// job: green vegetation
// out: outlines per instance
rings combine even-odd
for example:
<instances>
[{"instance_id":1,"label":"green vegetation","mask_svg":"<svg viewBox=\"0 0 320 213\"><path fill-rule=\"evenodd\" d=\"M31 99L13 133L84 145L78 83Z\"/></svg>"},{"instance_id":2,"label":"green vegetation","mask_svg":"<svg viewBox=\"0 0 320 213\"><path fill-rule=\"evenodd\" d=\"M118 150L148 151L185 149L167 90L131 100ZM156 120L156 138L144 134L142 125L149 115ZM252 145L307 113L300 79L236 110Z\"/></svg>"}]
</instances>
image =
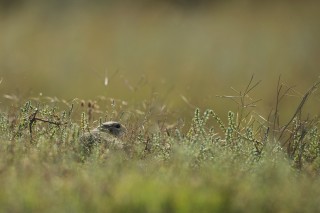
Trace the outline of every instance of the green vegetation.
<instances>
[{"instance_id":1,"label":"green vegetation","mask_svg":"<svg viewBox=\"0 0 320 213\"><path fill-rule=\"evenodd\" d=\"M319 81L320 25L319 0L299 1L278 0L265 2L258 0L233 1L183 0L104 0L0 0L0 212L211 212L320 212L320 178L319 83L313 83ZM96 144L86 150L81 140L89 131L105 121L119 121L128 131L114 145Z\"/></svg>"},{"instance_id":2,"label":"green vegetation","mask_svg":"<svg viewBox=\"0 0 320 213\"><path fill-rule=\"evenodd\" d=\"M320 148L317 118L303 120L302 110L307 100L318 84L306 92L291 119L286 125L278 126L279 114L276 109L272 114L273 118L267 121L252 113L250 106L257 102L248 95L257 86L251 81L240 96L230 98L239 98L239 111L228 113L226 123L212 110L195 110L192 121L175 125L170 127L163 121L154 124L152 106L134 115L124 116L123 112L131 110L118 108L115 100L108 108L96 110L97 104L89 103L87 109L83 108L83 113L74 112L75 105L84 105L75 101L66 105L57 100L50 102L42 100L27 101L24 105L1 112L0 119L1 142L0 151L0 180L1 184L0 201L0 212L315 212L319 211L319 196ZM91 154L83 152L79 137L88 130L89 126L96 125L99 121L92 118L100 115L100 120L111 119L121 120L127 126L128 132L122 139L125 145L122 149L105 148L102 144L95 146ZM279 106L284 95L282 85L278 84L278 100ZM183 125L188 127L188 131L184 131Z\"/></svg>"},{"instance_id":3,"label":"green vegetation","mask_svg":"<svg viewBox=\"0 0 320 213\"><path fill-rule=\"evenodd\" d=\"M190 120L194 109L189 107L180 96L184 96L191 105L204 109L212 108L222 116L232 109L224 106L230 102L221 101L216 95L230 94L230 86L238 89L242 87L252 74L263 81L255 91L257 97L263 98L264 103L259 105L259 112L266 115L273 105L278 76L282 75L286 85L296 85L295 90L303 91L319 76L320 28L319 1L296 2L292 3L285 0L262 2L258 0L232 1L210 1L216 4L188 8L181 6L185 3L199 2L199 0L138 0L131 4L118 5L104 2L124 2L113 0L94 0L90 1L80 0L10 0L10 2L30 2L0 13L0 45L3 51L0 52L0 79L4 79L1 85L2 94L15 95L21 98L37 97L40 93L44 96L56 97L70 101L76 98L88 100L95 99L99 96L124 100L131 105L152 99L156 93L157 98L172 112L179 110L179 116ZM283 103L281 113L290 115L293 113L286 110L287 106L295 105L298 99L292 98L287 103ZM315 114L319 112L316 101L310 99L309 111ZM150 4L136 4L136 2L147 2ZM105 78L108 78L108 86L105 85ZM174 5L163 2L177 2ZM8 101L2 98L1 103Z\"/></svg>"}]
</instances>

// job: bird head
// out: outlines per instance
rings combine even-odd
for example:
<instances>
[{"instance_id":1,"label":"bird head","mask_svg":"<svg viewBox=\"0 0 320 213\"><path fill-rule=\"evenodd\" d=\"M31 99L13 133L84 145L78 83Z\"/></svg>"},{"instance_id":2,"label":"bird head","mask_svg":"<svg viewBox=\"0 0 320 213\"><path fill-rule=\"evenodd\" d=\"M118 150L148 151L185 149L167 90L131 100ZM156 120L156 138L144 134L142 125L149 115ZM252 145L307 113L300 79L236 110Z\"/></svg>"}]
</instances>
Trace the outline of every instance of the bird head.
<instances>
[{"instance_id":1,"label":"bird head","mask_svg":"<svg viewBox=\"0 0 320 213\"><path fill-rule=\"evenodd\" d=\"M121 136L126 132L126 128L121 124L118 122L113 121L109 121L101 124L97 129L101 132L105 132L113 135L117 137Z\"/></svg>"}]
</instances>

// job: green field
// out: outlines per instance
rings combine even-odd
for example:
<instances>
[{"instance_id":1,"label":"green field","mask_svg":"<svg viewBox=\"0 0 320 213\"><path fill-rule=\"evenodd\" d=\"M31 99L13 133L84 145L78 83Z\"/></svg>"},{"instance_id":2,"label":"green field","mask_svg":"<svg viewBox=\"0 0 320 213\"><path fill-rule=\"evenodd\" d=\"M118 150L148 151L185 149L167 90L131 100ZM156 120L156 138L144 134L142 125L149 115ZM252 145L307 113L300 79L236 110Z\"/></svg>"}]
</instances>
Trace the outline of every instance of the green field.
<instances>
[{"instance_id":1,"label":"green field","mask_svg":"<svg viewBox=\"0 0 320 213\"><path fill-rule=\"evenodd\" d=\"M319 2L315 1L272 1L265 3L258 1L147 1L90 1L52 1L22 0L18 1L0 1L0 212L319 212L320 190L319 76L320 28ZM111 120L120 121L128 130L119 140L124 144L121 148L106 144L95 144L89 153L80 138L102 122Z\"/></svg>"}]
</instances>

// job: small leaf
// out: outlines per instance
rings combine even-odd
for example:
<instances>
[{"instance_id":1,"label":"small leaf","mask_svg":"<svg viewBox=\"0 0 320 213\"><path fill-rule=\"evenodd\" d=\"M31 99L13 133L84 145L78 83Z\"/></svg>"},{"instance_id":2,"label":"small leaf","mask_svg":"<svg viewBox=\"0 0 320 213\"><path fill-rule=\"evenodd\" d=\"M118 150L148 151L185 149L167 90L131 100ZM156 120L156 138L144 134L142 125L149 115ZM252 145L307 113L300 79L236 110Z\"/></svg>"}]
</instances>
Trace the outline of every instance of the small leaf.
<instances>
[{"instance_id":1,"label":"small leaf","mask_svg":"<svg viewBox=\"0 0 320 213\"><path fill-rule=\"evenodd\" d=\"M107 86L109 82L108 77L105 77L104 81L104 85Z\"/></svg>"}]
</instances>

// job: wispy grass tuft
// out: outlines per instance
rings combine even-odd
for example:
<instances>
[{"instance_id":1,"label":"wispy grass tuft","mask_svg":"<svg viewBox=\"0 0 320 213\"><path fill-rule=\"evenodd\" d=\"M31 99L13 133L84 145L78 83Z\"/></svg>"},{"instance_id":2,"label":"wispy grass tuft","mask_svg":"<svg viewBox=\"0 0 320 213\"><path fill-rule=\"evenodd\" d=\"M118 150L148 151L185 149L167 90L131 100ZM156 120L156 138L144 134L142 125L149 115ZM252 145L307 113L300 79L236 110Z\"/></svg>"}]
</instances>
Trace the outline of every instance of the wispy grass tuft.
<instances>
[{"instance_id":1,"label":"wispy grass tuft","mask_svg":"<svg viewBox=\"0 0 320 213\"><path fill-rule=\"evenodd\" d=\"M28 101L15 111L1 111L0 116L0 180L3 185L0 194L0 211L32 212L47 211L65 212L69 211L82 212L94 211L123 212L141 211L156 212L190 212L201 211L246 212L250 211L313 212L319 211L318 200L320 193L319 187L314 187L319 184L320 162L319 132L317 119L303 119L302 107L304 103L298 106L299 113L295 113L293 121L282 126L269 121L246 106L252 105L252 101L246 104L253 80L251 80L244 93L240 91L240 104L237 112L230 111L225 115L219 115L212 109L202 110L196 107L192 120L182 125L169 125L163 120L156 122L152 121L156 107L152 102L137 113L132 112L122 121L128 130L126 135L121 139L124 144L122 149L96 144L90 153L83 151L80 137L105 118L120 118L124 111L128 112L130 109L118 108L114 101L105 112L112 113L104 115L103 109L94 108L91 112L80 106L81 112L74 113L75 105L70 104L61 106L43 101ZM274 120L278 120L280 112L273 113ZM182 126L186 124L190 127L186 132Z\"/></svg>"}]
</instances>

